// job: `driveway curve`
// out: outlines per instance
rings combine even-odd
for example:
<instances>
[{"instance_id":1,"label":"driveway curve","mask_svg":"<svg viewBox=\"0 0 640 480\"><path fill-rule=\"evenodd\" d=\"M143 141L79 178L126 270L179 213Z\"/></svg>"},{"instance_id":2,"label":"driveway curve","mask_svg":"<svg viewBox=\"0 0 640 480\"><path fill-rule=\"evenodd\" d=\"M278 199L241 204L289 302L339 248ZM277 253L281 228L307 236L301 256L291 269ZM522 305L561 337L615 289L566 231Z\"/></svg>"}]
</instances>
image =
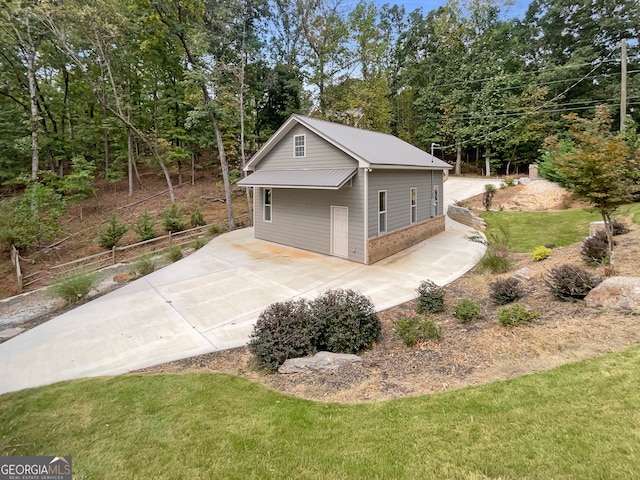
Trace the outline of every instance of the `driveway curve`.
<instances>
[{"instance_id":1,"label":"driveway curve","mask_svg":"<svg viewBox=\"0 0 640 480\"><path fill-rule=\"evenodd\" d=\"M451 282L471 269L484 253L484 246L467 239L471 229L447 218L445 232L391 257L369 266L254 239L252 228L241 229L219 236L186 258L59 316L0 345L0 394L77 378L119 374L173 360L244 345L260 312L269 304L293 298L313 298L332 288L352 288L369 296L379 311L412 299L419 282L428 278L441 285ZM481 193L488 180L483 179L450 178L445 185L445 204Z\"/></svg>"}]
</instances>

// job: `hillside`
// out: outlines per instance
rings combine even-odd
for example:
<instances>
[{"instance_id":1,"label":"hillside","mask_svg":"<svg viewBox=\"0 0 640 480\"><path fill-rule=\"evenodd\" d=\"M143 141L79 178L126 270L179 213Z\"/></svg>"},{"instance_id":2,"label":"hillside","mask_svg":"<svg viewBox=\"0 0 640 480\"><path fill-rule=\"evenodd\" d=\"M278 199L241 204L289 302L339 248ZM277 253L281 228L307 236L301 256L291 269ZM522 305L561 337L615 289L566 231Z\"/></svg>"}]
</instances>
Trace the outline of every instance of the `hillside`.
<instances>
[{"instance_id":1,"label":"hillside","mask_svg":"<svg viewBox=\"0 0 640 480\"><path fill-rule=\"evenodd\" d=\"M78 204L71 204L66 215L62 220L60 232L57 239L48 247L20 254L25 258L20 264L27 282L33 273L39 281L26 287L25 292L47 284L52 276L50 271L51 267L105 251L98 245L96 238L110 216L115 213L121 222L132 224L145 211L156 220L155 230L159 236L165 234L160 225L160 213L171 206L164 179L153 170L141 170L142 187L136 183L133 197L129 197L125 180L115 184L96 182L96 195L88 198ZM211 166L197 173L193 186L190 182L190 177L186 177L181 188L175 188L176 200L182 208L185 224L189 226L190 215L196 207L200 210L207 224L219 222L222 226L226 223L227 215L221 177ZM0 264L0 298L6 298L17 294L17 283L8 252L3 252ZM237 190L233 198L234 216L238 221L247 222L248 204L241 190ZM125 245L136 243L139 239L136 233L129 228L121 243ZM82 219L79 217L82 208Z\"/></svg>"}]
</instances>

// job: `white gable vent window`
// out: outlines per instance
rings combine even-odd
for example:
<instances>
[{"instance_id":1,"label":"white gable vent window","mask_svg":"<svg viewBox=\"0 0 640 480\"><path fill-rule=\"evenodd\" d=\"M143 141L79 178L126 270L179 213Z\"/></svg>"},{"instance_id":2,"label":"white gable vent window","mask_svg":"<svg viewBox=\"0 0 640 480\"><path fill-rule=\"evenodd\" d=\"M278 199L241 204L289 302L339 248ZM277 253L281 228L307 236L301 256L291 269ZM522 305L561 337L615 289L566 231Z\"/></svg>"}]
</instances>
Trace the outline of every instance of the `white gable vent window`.
<instances>
[{"instance_id":1,"label":"white gable vent window","mask_svg":"<svg viewBox=\"0 0 640 480\"><path fill-rule=\"evenodd\" d=\"M294 157L297 158L306 157L306 135L294 135Z\"/></svg>"}]
</instances>

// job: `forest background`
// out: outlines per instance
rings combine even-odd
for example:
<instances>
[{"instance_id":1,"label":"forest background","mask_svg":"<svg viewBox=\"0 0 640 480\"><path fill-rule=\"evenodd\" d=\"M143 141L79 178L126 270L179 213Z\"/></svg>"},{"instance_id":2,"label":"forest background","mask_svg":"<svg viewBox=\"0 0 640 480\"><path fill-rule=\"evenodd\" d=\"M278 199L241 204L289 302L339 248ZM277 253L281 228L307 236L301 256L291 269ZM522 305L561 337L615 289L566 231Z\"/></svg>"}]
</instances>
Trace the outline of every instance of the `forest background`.
<instances>
[{"instance_id":1,"label":"forest background","mask_svg":"<svg viewBox=\"0 0 640 480\"><path fill-rule=\"evenodd\" d=\"M242 175L242 166L293 112L393 134L452 163L456 173L510 174L539 159L547 138L565 131L569 112L592 118L597 105L609 105L615 131L624 117L632 127L640 118L640 87L640 11L637 0L533 0L522 18L509 18L510 4L488 0L450 1L433 11L408 11L401 5L335 0L167 0L25 1L3 0L0 16L0 183L6 207L0 210L1 241L28 248L56 235L43 227L26 246L27 234L15 230L19 198L28 222L63 210L68 203L81 200L95 193L96 182L127 183L122 195L132 196L141 183L139 170L155 170L166 183L168 201L175 201L174 188L182 184L183 171L195 172L215 164L224 192L228 225L234 228L233 185ZM622 76L622 39L626 40L627 75ZM626 81L625 111L620 113L623 77Z\"/></svg>"}]
</instances>

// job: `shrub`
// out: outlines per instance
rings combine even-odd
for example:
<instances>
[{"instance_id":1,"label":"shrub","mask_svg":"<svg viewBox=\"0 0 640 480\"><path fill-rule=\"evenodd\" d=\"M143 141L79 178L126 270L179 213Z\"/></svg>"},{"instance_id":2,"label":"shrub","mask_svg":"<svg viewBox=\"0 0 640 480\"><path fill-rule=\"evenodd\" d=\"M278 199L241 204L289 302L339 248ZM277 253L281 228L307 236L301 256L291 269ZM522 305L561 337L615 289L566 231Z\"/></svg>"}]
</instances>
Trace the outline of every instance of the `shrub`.
<instances>
[{"instance_id":1,"label":"shrub","mask_svg":"<svg viewBox=\"0 0 640 480\"><path fill-rule=\"evenodd\" d=\"M552 250L549 248L545 246L540 246L534 249L534 250L531 254L531 259L534 261L541 261L547 258L552 255Z\"/></svg>"},{"instance_id":2,"label":"shrub","mask_svg":"<svg viewBox=\"0 0 640 480\"><path fill-rule=\"evenodd\" d=\"M588 237L583 240L580 255L586 262L593 265L600 264L607 264L609 260L609 251L607 235L604 231L598 231L595 235Z\"/></svg>"},{"instance_id":3,"label":"shrub","mask_svg":"<svg viewBox=\"0 0 640 480\"><path fill-rule=\"evenodd\" d=\"M516 326L525 323L529 323L536 319L541 315L535 311L527 309L518 303L514 303L514 304L502 307L500 309L498 313L498 319L500 323L506 326Z\"/></svg>"},{"instance_id":4,"label":"shrub","mask_svg":"<svg viewBox=\"0 0 640 480\"><path fill-rule=\"evenodd\" d=\"M381 332L381 325L373 304L369 298L353 290L336 289L328 291L310 303L312 320L319 337L313 342L318 350L327 350L332 352L355 353L363 349L370 348L374 342L379 339Z\"/></svg>"},{"instance_id":5,"label":"shrub","mask_svg":"<svg viewBox=\"0 0 640 480\"><path fill-rule=\"evenodd\" d=\"M196 250L197 250L203 247L207 243L207 239L202 236L198 236L200 237L196 237L191 243L191 246Z\"/></svg>"},{"instance_id":6,"label":"shrub","mask_svg":"<svg viewBox=\"0 0 640 480\"><path fill-rule=\"evenodd\" d=\"M191 226L195 228L195 227L207 225L206 224L202 214L198 208L196 207L194 211L192 213L190 219Z\"/></svg>"},{"instance_id":7,"label":"shrub","mask_svg":"<svg viewBox=\"0 0 640 480\"><path fill-rule=\"evenodd\" d=\"M97 279L97 272L80 272L71 274L53 283L51 287L53 294L62 298L69 303L77 303L88 295Z\"/></svg>"},{"instance_id":8,"label":"shrub","mask_svg":"<svg viewBox=\"0 0 640 480\"><path fill-rule=\"evenodd\" d=\"M169 209L161 213L162 221L162 225L165 230L172 233L178 232L184 230L185 226L183 221L181 217L182 215L181 209L179 205L174 202Z\"/></svg>"},{"instance_id":9,"label":"shrub","mask_svg":"<svg viewBox=\"0 0 640 480\"><path fill-rule=\"evenodd\" d=\"M406 346L411 347L415 346L419 342L423 342L427 340L431 340L437 342L441 340L442 332L442 327L429 318L424 318L413 315L403 317L395 321L394 326L394 336L403 342Z\"/></svg>"},{"instance_id":10,"label":"shrub","mask_svg":"<svg viewBox=\"0 0 640 480\"><path fill-rule=\"evenodd\" d=\"M602 281L583 268L565 264L550 271L545 280L546 285L555 298L564 301L570 301L583 298L596 286Z\"/></svg>"},{"instance_id":11,"label":"shrub","mask_svg":"<svg viewBox=\"0 0 640 480\"><path fill-rule=\"evenodd\" d=\"M512 277L504 279L499 279L490 284L490 297L496 305L505 305L516 301L523 297L524 293L521 287L521 282L515 278Z\"/></svg>"},{"instance_id":12,"label":"shrub","mask_svg":"<svg viewBox=\"0 0 640 480\"><path fill-rule=\"evenodd\" d=\"M171 262L175 262L183 258L183 254L181 246L177 245L173 245L166 249L165 254L166 258Z\"/></svg>"},{"instance_id":13,"label":"shrub","mask_svg":"<svg viewBox=\"0 0 640 480\"><path fill-rule=\"evenodd\" d=\"M112 214L103 230L99 233L98 240L98 244L103 248L110 249L117 245L128 229L128 227L124 224L120 223L115 214Z\"/></svg>"},{"instance_id":14,"label":"shrub","mask_svg":"<svg viewBox=\"0 0 640 480\"><path fill-rule=\"evenodd\" d=\"M417 289L418 296L416 300L416 309L418 313L435 313L444 310L444 290L431 280L424 280Z\"/></svg>"},{"instance_id":15,"label":"shrub","mask_svg":"<svg viewBox=\"0 0 640 480\"><path fill-rule=\"evenodd\" d=\"M462 299L455 304L453 312L453 316L458 319L462 323L468 323L473 320L481 317L481 313L479 307L476 303L471 301L467 299Z\"/></svg>"},{"instance_id":16,"label":"shrub","mask_svg":"<svg viewBox=\"0 0 640 480\"><path fill-rule=\"evenodd\" d=\"M486 184L484 188L482 202L485 209L487 211L489 210L492 204L493 198L496 191L496 187L492 184Z\"/></svg>"},{"instance_id":17,"label":"shrub","mask_svg":"<svg viewBox=\"0 0 640 480\"><path fill-rule=\"evenodd\" d=\"M628 226L623 221L619 221L619 220L614 219L610 222L612 230L612 235L615 236L622 235L630 232L630 230Z\"/></svg>"},{"instance_id":18,"label":"shrub","mask_svg":"<svg viewBox=\"0 0 640 480\"><path fill-rule=\"evenodd\" d=\"M505 273L511 269L511 262L509 256L509 233L501 226L496 230L489 232L488 237L488 246L485 254L478 263L478 268L483 272L488 271L494 274Z\"/></svg>"},{"instance_id":19,"label":"shrub","mask_svg":"<svg viewBox=\"0 0 640 480\"><path fill-rule=\"evenodd\" d=\"M512 186L516 186L518 182L516 178L512 177L506 177L504 182L506 186L510 187Z\"/></svg>"},{"instance_id":20,"label":"shrub","mask_svg":"<svg viewBox=\"0 0 640 480\"><path fill-rule=\"evenodd\" d=\"M311 355L317 351L314 342L318 332L314 330L315 326L310 320L311 316L309 304L301 299L275 303L266 308L260 315L250 337L249 349L257 359L260 365L270 371L275 371L286 359Z\"/></svg>"},{"instance_id":21,"label":"shrub","mask_svg":"<svg viewBox=\"0 0 640 480\"><path fill-rule=\"evenodd\" d=\"M136 274L142 276L148 275L154 271L156 266L156 262L154 258L150 255L146 255L136 260L133 267L130 271L131 274Z\"/></svg>"},{"instance_id":22,"label":"shrub","mask_svg":"<svg viewBox=\"0 0 640 480\"><path fill-rule=\"evenodd\" d=\"M217 224L213 224L209 227L208 227L207 231L210 235L214 236L218 235L223 231L223 227L221 225Z\"/></svg>"},{"instance_id":23,"label":"shrub","mask_svg":"<svg viewBox=\"0 0 640 480\"><path fill-rule=\"evenodd\" d=\"M154 227L155 222L150 216L146 210L131 227L137 233L140 238L140 241L144 241L152 239L156 237L156 233Z\"/></svg>"}]
</instances>

